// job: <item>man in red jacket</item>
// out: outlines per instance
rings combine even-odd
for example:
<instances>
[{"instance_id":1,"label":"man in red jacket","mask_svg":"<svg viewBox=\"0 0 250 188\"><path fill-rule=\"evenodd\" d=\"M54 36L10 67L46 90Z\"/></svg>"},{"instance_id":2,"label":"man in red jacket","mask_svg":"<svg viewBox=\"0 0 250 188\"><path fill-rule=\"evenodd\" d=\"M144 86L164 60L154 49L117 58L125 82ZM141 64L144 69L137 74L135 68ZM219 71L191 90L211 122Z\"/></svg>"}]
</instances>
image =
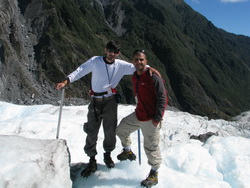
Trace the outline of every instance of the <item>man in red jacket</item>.
<instances>
[{"instance_id":1,"label":"man in red jacket","mask_svg":"<svg viewBox=\"0 0 250 188\"><path fill-rule=\"evenodd\" d=\"M162 160L159 146L160 136L161 121L163 117L167 104L167 96L163 81L158 75L154 74L150 74L147 67L147 59L144 50L136 50L133 54L133 59L132 61L136 69L135 73L133 75L132 79L134 90L134 94L136 103L136 107L135 111L126 117L122 119L122 120L117 128L116 133L120 139L123 147L123 152L117 156L118 160L135 160L136 158L135 154L131 150L131 141L130 134L136 130L141 129L144 137L144 149L148 159L148 163L151 167L150 173L146 179L141 182L141 186L150 186L158 184L158 170L160 166Z\"/></svg>"}]
</instances>

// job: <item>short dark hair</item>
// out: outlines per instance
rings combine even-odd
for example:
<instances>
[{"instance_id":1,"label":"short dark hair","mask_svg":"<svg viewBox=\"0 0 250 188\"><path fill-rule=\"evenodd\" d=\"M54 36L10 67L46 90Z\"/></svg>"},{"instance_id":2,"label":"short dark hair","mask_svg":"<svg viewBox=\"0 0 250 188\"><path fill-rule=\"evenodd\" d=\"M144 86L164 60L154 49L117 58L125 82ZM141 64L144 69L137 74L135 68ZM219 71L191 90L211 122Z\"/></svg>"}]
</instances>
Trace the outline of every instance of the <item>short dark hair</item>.
<instances>
[{"instance_id":1,"label":"short dark hair","mask_svg":"<svg viewBox=\"0 0 250 188\"><path fill-rule=\"evenodd\" d=\"M133 56L134 56L140 53L142 53L146 56L145 50L141 49L136 49L135 51L134 49Z\"/></svg>"},{"instance_id":2,"label":"short dark hair","mask_svg":"<svg viewBox=\"0 0 250 188\"><path fill-rule=\"evenodd\" d=\"M111 49L115 51L118 51L118 53L121 49L121 44L117 41L112 40L110 41L106 44L106 49Z\"/></svg>"}]
</instances>

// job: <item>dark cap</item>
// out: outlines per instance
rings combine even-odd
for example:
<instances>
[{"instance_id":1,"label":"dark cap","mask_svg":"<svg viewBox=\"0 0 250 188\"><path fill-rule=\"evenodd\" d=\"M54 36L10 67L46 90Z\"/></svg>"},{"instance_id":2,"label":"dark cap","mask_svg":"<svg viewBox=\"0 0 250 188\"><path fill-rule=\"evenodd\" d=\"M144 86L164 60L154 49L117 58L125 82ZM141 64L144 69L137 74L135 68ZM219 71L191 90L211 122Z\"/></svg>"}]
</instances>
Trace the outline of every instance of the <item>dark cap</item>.
<instances>
[{"instance_id":1,"label":"dark cap","mask_svg":"<svg viewBox=\"0 0 250 188\"><path fill-rule=\"evenodd\" d=\"M112 40L106 44L106 49L108 49L112 50L116 52L119 52L121 50L121 46L119 42L117 41Z\"/></svg>"}]
</instances>

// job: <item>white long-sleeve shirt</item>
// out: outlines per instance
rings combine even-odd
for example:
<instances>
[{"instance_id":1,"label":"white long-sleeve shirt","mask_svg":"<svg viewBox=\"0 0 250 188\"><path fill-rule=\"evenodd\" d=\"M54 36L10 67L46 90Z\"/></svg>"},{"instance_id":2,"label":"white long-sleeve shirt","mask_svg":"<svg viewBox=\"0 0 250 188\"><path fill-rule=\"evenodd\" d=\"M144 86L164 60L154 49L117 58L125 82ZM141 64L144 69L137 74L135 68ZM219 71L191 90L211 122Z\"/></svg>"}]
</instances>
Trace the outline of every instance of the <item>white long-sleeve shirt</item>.
<instances>
[{"instance_id":1,"label":"white long-sleeve shirt","mask_svg":"<svg viewBox=\"0 0 250 188\"><path fill-rule=\"evenodd\" d=\"M118 84L121 79L124 75L132 75L136 69L135 68L133 64L116 58L114 63L110 64L105 63L103 59L103 56L94 56L81 65L73 72L67 76L69 78L70 82L71 83L77 80L91 72L92 72L92 76L91 85L93 91L99 93L103 92L108 91L109 88L115 88Z\"/></svg>"}]
</instances>

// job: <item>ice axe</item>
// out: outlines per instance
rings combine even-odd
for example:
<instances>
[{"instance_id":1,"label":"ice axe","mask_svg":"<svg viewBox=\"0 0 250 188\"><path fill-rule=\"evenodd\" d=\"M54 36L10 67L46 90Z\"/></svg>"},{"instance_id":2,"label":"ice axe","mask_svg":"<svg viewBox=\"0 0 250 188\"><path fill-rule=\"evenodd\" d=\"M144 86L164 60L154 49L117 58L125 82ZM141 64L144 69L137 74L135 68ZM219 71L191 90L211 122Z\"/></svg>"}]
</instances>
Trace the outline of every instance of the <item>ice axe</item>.
<instances>
[{"instance_id":1,"label":"ice axe","mask_svg":"<svg viewBox=\"0 0 250 188\"><path fill-rule=\"evenodd\" d=\"M141 153L140 140L140 129L138 129L138 151L139 161L139 165L141 165Z\"/></svg>"},{"instance_id":2,"label":"ice axe","mask_svg":"<svg viewBox=\"0 0 250 188\"><path fill-rule=\"evenodd\" d=\"M61 120L62 110L63 102L64 98L65 88L62 89L61 100L59 114L58 122L57 131L56 139L58 139L60 130L60 126Z\"/></svg>"}]
</instances>

